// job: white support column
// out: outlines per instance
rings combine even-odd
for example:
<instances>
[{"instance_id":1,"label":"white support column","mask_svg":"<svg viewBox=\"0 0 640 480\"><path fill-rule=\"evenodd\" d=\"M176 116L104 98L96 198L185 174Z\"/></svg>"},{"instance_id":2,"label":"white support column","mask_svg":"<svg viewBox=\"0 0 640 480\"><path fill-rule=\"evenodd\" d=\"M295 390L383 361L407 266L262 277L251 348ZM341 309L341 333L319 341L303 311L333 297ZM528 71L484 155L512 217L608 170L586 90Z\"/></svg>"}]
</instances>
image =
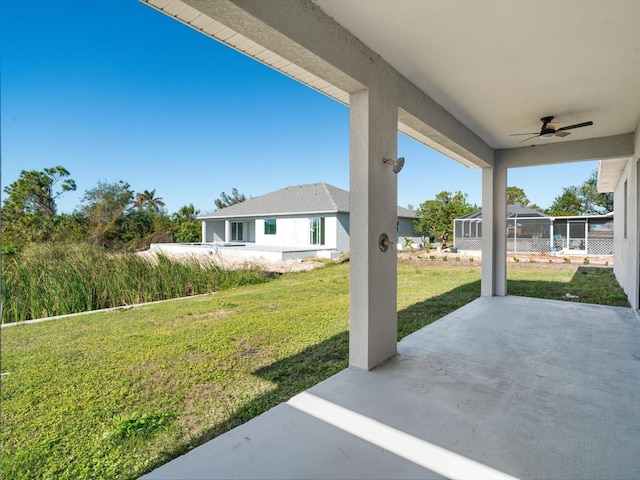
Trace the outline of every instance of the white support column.
<instances>
[{"instance_id":1,"label":"white support column","mask_svg":"<svg viewBox=\"0 0 640 480\"><path fill-rule=\"evenodd\" d=\"M379 87L351 94L350 99L350 353L349 360L351 366L369 370L395 355L397 342L397 244L396 222L397 218L397 178L389 164L383 164L383 158L397 158L397 102L392 88ZM384 253L379 246L379 238L385 232L393 243Z\"/></svg>"},{"instance_id":2,"label":"white support column","mask_svg":"<svg viewBox=\"0 0 640 480\"><path fill-rule=\"evenodd\" d=\"M224 243L231 242L231 223L229 220L225 220L225 231L224 235L225 235L224 239Z\"/></svg>"},{"instance_id":3,"label":"white support column","mask_svg":"<svg viewBox=\"0 0 640 480\"><path fill-rule=\"evenodd\" d=\"M207 223L206 221L202 221L201 234L202 232L202 243L206 243L207 241Z\"/></svg>"},{"instance_id":4,"label":"white support column","mask_svg":"<svg viewBox=\"0 0 640 480\"><path fill-rule=\"evenodd\" d=\"M499 166L492 168L482 168L482 267L481 290L481 296L503 296L507 295L506 280L506 244L507 218L506 199L507 173L506 168Z\"/></svg>"}]
</instances>

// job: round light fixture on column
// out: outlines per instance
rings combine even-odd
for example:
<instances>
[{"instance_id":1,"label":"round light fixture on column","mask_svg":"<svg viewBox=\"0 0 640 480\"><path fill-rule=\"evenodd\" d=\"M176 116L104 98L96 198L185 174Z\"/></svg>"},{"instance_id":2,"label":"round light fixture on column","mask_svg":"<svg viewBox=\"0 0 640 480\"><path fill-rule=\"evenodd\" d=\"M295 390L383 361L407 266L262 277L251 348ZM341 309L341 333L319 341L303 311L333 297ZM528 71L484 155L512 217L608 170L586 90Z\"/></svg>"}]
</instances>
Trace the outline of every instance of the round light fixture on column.
<instances>
[{"instance_id":1,"label":"round light fixture on column","mask_svg":"<svg viewBox=\"0 0 640 480\"><path fill-rule=\"evenodd\" d=\"M392 165L392 169L395 174L398 174L402 169L404 165L405 161L404 157L400 157L396 159L396 160L384 158L383 161L384 163Z\"/></svg>"}]
</instances>

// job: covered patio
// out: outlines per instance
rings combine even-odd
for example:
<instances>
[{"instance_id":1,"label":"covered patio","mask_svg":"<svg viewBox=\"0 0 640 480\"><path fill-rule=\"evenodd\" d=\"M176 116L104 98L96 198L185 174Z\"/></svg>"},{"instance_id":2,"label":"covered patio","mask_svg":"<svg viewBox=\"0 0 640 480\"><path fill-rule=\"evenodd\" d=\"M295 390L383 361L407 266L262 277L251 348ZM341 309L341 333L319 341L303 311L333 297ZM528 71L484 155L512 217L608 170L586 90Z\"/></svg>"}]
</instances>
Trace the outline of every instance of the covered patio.
<instances>
[{"instance_id":1,"label":"covered patio","mask_svg":"<svg viewBox=\"0 0 640 480\"><path fill-rule=\"evenodd\" d=\"M562 2L324 0L141 0L159 11L350 107L350 288L349 369L151 474L147 478L486 478L506 475L523 478L637 478L640 474L638 457L640 360L637 309L640 303L639 213L640 99L637 86L640 79L640 2ZM615 255L624 254L615 271L633 309L617 309L506 297L506 188L509 169L589 160L601 160L601 187L616 191ZM482 170L482 208L483 214L481 298L397 344L397 281L396 234L397 174L402 174L397 147L398 131L443 154L443 169L449 160Z\"/></svg>"},{"instance_id":2,"label":"covered patio","mask_svg":"<svg viewBox=\"0 0 640 480\"><path fill-rule=\"evenodd\" d=\"M640 476L640 321L632 309L513 297L483 297L404 339L398 345L398 355L372 371L349 368L281 405L150 473L144 479L247 479L251 478L294 479L500 478L629 479Z\"/></svg>"}]
</instances>

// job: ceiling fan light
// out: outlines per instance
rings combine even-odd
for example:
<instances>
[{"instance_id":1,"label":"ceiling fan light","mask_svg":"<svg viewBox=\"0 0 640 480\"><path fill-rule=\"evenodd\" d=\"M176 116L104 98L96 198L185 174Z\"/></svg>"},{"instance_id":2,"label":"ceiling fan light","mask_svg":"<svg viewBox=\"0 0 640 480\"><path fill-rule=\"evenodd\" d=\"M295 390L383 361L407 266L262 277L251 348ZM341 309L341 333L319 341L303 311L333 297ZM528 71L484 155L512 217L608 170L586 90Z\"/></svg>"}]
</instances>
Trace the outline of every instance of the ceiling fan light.
<instances>
[{"instance_id":1,"label":"ceiling fan light","mask_svg":"<svg viewBox=\"0 0 640 480\"><path fill-rule=\"evenodd\" d=\"M546 132L548 133L541 134L540 137L541 138L552 138L555 134L555 132Z\"/></svg>"}]
</instances>

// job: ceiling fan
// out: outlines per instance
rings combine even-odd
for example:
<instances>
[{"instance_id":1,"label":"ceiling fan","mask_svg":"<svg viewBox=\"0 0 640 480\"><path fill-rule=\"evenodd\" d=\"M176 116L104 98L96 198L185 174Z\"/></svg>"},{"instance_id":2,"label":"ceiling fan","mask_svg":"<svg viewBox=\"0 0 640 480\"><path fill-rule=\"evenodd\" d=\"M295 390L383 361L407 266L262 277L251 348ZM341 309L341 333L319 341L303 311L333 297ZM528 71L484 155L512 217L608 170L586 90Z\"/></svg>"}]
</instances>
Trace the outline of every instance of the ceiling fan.
<instances>
[{"instance_id":1,"label":"ceiling fan","mask_svg":"<svg viewBox=\"0 0 640 480\"><path fill-rule=\"evenodd\" d=\"M558 137L564 137L570 134L567 130L593 125L592 121L585 122L568 126L558 128L559 123L552 121L554 117L552 116L547 116L540 119L543 124L539 133L527 133L511 134L508 136L533 135L533 136L519 142L522 143L535 138L550 138L555 136Z\"/></svg>"}]
</instances>

